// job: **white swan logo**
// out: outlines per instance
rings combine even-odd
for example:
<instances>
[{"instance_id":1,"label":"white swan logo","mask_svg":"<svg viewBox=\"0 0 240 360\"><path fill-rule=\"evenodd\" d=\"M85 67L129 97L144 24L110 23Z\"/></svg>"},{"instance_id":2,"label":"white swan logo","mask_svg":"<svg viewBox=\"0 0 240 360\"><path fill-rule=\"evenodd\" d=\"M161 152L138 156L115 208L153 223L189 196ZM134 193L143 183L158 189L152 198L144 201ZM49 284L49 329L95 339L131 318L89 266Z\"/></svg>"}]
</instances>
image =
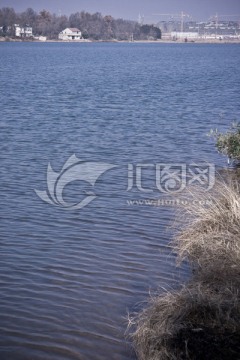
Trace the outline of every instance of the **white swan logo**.
<instances>
[{"instance_id":1,"label":"white swan logo","mask_svg":"<svg viewBox=\"0 0 240 360\"><path fill-rule=\"evenodd\" d=\"M60 173L54 172L50 164L48 164L47 175L47 181L48 191L43 191L35 190L36 194L44 201L52 205L61 207L66 210L73 210L80 209L86 206L98 196L92 191L86 193L86 197L79 202L74 204L68 203L64 201L63 196L63 191L65 186L70 183L77 180L81 180L87 182L93 187L100 176L107 171L117 166L108 163L90 162L86 162L79 159L74 154L67 160L62 169Z\"/></svg>"}]
</instances>

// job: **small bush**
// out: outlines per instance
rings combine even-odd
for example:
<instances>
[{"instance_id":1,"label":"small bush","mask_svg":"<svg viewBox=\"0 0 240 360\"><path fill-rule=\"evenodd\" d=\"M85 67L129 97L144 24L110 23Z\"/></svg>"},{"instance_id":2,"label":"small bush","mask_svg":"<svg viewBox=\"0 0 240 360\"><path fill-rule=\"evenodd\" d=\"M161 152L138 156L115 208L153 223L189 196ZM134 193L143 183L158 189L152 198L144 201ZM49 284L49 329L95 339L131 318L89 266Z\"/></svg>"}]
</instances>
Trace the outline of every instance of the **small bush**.
<instances>
[{"instance_id":1,"label":"small bush","mask_svg":"<svg viewBox=\"0 0 240 360\"><path fill-rule=\"evenodd\" d=\"M227 156L229 160L240 161L240 123L233 123L229 131L224 134L220 133L216 129L215 131L211 130L210 135L214 137L216 141L216 146L219 152Z\"/></svg>"}]
</instances>

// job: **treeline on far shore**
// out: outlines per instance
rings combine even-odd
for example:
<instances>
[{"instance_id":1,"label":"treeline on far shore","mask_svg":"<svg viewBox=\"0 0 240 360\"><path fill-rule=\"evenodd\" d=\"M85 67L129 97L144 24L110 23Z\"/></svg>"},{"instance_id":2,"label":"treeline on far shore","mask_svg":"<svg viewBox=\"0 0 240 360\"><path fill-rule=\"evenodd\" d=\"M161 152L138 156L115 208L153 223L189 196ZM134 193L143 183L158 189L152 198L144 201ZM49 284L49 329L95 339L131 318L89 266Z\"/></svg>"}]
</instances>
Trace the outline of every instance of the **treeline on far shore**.
<instances>
[{"instance_id":1,"label":"treeline on far shore","mask_svg":"<svg viewBox=\"0 0 240 360\"><path fill-rule=\"evenodd\" d=\"M83 38L95 40L129 40L133 38L135 40L156 40L161 38L161 30L153 25L142 25L134 21L119 19L114 19L111 15L104 16L98 12L93 14L83 11L74 13L69 16L58 14L53 14L44 9L38 13L31 8L29 8L25 11L17 14L14 9L9 7L0 8L0 36L15 37L15 24L22 26L28 26L32 27L34 37L35 36L45 36L49 39L57 39L60 32L66 28L78 28L82 33Z\"/></svg>"}]
</instances>

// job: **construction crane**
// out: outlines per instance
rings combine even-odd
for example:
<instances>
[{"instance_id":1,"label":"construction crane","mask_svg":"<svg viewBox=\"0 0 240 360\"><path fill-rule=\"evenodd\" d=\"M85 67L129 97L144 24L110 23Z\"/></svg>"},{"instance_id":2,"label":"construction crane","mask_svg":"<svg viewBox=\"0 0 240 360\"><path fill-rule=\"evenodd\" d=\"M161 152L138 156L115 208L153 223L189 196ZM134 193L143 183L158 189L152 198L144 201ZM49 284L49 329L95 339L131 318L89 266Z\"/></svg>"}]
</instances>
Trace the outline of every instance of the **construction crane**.
<instances>
[{"instance_id":1,"label":"construction crane","mask_svg":"<svg viewBox=\"0 0 240 360\"><path fill-rule=\"evenodd\" d=\"M210 19L217 19L217 21L220 17L222 18L225 17L223 18L234 17L240 18L240 17L239 13L237 16L237 14L231 15L218 15L216 12L216 15L210 17Z\"/></svg>"},{"instance_id":2,"label":"construction crane","mask_svg":"<svg viewBox=\"0 0 240 360\"><path fill-rule=\"evenodd\" d=\"M173 18L180 18L181 20L181 32L183 32L184 18L190 18L192 17L188 14L185 14L183 11L179 14L153 14L153 16L169 16Z\"/></svg>"}]
</instances>

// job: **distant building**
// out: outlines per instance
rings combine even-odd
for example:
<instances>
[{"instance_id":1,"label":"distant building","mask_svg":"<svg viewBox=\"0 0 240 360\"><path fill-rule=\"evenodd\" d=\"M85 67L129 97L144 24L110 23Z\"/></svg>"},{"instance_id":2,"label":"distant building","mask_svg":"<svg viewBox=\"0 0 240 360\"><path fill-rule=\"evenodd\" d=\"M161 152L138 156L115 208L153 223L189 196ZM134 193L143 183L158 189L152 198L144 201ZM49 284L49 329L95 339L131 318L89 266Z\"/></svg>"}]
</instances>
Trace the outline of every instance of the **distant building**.
<instances>
[{"instance_id":1,"label":"distant building","mask_svg":"<svg viewBox=\"0 0 240 360\"><path fill-rule=\"evenodd\" d=\"M35 36L34 39L39 41L43 41L43 42L47 40L47 37L45 36Z\"/></svg>"},{"instance_id":2,"label":"distant building","mask_svg":"<svg viewBox=\"0 0 240 360\"><path fill-rule=\"evenodd\" d=\"M220 19L216 20L216 17L215 20L203 21L199 22L193 21L184 21L183 32L181 21L176 20L162 21L159 22L158 25L162 32L162 39L167 40L183 40L187 39L191 41L198 37L200 39L238 39L240 35L240 23L237 21L222 20Z\"/></svg>"},{"instance_id":3,"label":"distant building","mask_svg":"<svg viewBox=\"0 0 240 360\"><path fill-rule=\"evenodd\" d=\"M15 35L16 37L29 38L33 36L32 29L33 28L28 25L27 25L23 27L22 27L17 24L13 25L15 26Z\"/></svg>"},{"instance_id":4,"label":"distant building","mask_svg":"<svg viewBox=\"0 0 240 360\"><path fill-rule=\"evenodd\" d=\"M193 40L198 38L199 36L198 32L171 32L171 36L172 40L182 40L186 39Z\"/></svg>"},{"instance_id":5,"label":"distant building","mask_svg":"<svg viewBox=\"0 0 240 360\"><path fill-rule=\"evenodd\" d=\"M80 40L82 37L81 31L77 28L66 28L66 29L59 33L58 39L59 38L61 40Z\"/></svg>"}]
</instances>

